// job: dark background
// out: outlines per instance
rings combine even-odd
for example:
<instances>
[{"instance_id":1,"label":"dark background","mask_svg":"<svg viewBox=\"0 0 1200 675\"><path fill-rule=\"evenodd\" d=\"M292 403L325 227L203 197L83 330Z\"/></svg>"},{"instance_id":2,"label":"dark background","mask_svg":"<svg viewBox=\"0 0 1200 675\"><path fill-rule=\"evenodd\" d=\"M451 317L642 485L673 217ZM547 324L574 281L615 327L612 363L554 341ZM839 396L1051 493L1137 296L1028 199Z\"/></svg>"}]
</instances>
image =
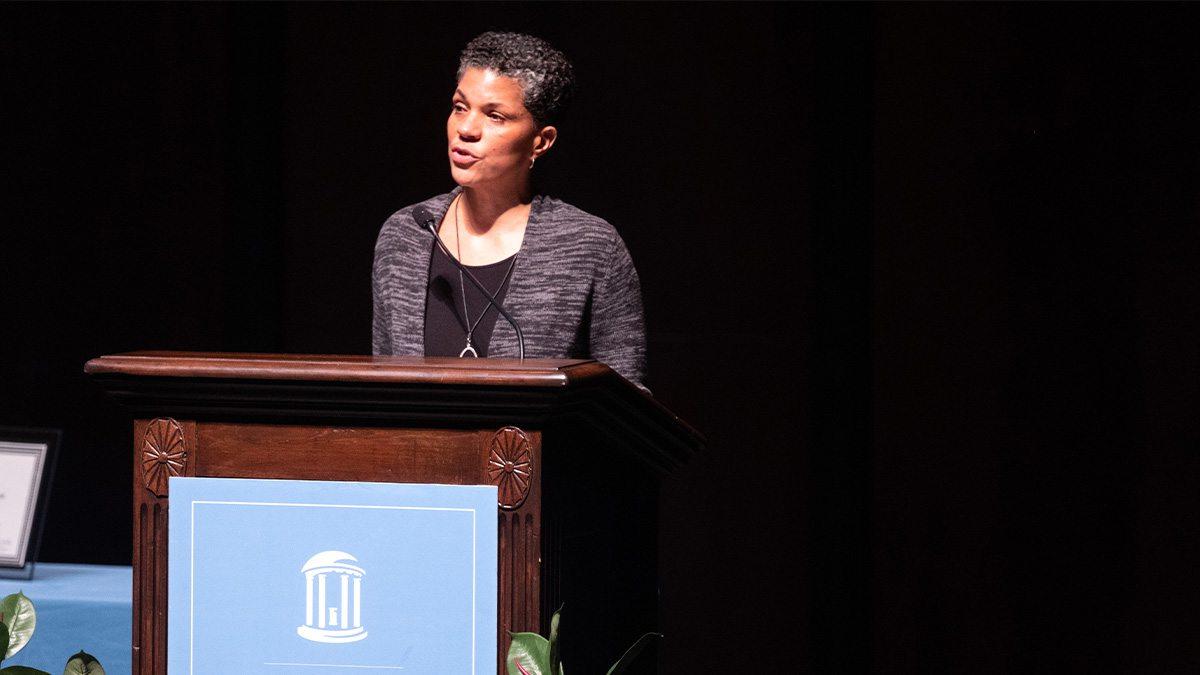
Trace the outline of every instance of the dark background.
<instances>
[{"instance_id":1,"label":"dark background","mask_svg":"<svg viewBox=\"0 0 1200 675\"><path fill-rule=\"evenodd\" d=\"M370 265L377 228L393 210L450 189L443 131L459 48L483 29L521 29L547 38L574 59L584 92L554 151L538 167L545 191L612 221L626 240L642 275L650 334L650 388L709 437L709 447L668 482L661 498L662 672L828 672L1193 671L1200 667L1200 460L1198 262L1200 258L1200 12L1187 5L144 5L54 5L0 4L0 125L5 169L0 247L0 425L61 427L65 432L41 560L128 564L131 550L129 433L125 413L102 399L80 373L87 358L136 348L361 353L370 351Z\"/></svg>"}]
</instances>

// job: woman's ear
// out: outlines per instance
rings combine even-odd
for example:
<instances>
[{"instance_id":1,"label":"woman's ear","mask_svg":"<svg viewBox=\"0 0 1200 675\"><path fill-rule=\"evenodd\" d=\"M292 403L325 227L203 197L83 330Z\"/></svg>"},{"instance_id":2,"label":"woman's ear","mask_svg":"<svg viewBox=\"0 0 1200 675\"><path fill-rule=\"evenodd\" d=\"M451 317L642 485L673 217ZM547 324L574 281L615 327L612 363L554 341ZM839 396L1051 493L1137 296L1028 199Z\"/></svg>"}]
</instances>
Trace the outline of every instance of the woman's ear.
<instances>
[{"instance_id":1,"label":"woman's ear","mask_svg":"<svg viewBox=\"0 0 1200 675\"><path fill-rule=\"evenodd\" d=\"M546 126L539 131L534 141L534 157L535 159L545 154L552 146L556 140L557 136L557 129L553 126Z\"/></svg>"}]
</instances>

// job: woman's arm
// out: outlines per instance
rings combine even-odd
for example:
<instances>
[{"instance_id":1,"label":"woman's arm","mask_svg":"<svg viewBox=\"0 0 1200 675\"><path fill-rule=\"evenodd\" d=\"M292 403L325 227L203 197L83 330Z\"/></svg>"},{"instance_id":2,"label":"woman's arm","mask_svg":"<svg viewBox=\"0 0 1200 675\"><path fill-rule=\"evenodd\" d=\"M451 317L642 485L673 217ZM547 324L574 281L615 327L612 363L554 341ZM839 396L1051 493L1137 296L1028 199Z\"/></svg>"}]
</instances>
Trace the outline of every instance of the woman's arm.
<instances>
[{"instance_id":1,"label":"woman's arm","mask_svg":"<svg viewBox=\"0 0 1200 675\"><path fill-rule=\"evenodd\" d=\"M391 346L389 328L389 322L387 318L387 309L382 297L379 277L381 269L377 258L373 267L372 280L373 313L372 330L372 354L377 355L390 355L394 352Z\"/></svg>"},{"instance_id":2,"label":"woman's arm","mask_svg":"<svg viewBox=\"0 0 1200 675\"><path fill-rule=\"evenodd\" d=\"M372 273L371 278L371 295L372 301L371 324L371 353L377 356L388 356L391 352L391 337L388 333L388 312L379 293L379 278Z\"/></svg>"},{"instance_id":3,"label":"woman's arm","mask_svg":"<svg viewBox=\"0 0 1200 675\"><path fill-rule=\"evenodd\" d=\"M640 281L627 247L617 236L602 269L603 275L594 290L589 337L591 356L604 363L627 379L644 388L646 361L646 337Z\"/></svg>"}]
</instances>

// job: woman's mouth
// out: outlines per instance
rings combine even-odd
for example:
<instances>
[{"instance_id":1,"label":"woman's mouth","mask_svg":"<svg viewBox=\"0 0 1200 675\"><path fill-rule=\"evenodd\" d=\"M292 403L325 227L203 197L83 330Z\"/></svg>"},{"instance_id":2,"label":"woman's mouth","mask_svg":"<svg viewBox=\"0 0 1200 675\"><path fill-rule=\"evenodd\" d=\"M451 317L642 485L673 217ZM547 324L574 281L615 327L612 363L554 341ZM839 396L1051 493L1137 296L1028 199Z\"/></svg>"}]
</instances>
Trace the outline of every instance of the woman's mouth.
<instances>
[{"instance_id":1,"label":"woman's mouth","mask_svg":"<svg viewBox=\"0 0 1200 675\"><path fill-rule=\"evenodd\" d=\"M479 158L460 148L455 147L451 149L450 155L452 160L456 165L463 166L468 166L479 160Z\"/></svg>"}]
</instances>

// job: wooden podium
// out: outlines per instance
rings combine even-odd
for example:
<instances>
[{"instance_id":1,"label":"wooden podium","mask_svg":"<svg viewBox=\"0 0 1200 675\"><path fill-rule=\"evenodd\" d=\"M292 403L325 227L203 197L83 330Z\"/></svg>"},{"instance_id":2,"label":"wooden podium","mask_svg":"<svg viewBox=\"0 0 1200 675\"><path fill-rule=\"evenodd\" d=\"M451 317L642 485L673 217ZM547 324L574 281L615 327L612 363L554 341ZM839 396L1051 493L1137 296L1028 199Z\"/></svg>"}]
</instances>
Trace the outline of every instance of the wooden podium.
<instances>
[{"instance_id":1,"label":"wooden podium","mask_svg":"<svg viewBox=\"0 0 1200 675\"><path fill-rule=\"evenodd\" d=\"M111 396L132 410L134 451L133 670L136 675L161 675L166 672L168 477L175 476L498 485L499 500L498 673L508 646L508 630L545 632L551 613L563 603L563 661L572 672L603 672L640 633L657 628L656 519L658 481L699 447L702 437L663 406L598 361L526 360L138 352L99 357L84 368Z\"/></svg>"}]
</instances>

